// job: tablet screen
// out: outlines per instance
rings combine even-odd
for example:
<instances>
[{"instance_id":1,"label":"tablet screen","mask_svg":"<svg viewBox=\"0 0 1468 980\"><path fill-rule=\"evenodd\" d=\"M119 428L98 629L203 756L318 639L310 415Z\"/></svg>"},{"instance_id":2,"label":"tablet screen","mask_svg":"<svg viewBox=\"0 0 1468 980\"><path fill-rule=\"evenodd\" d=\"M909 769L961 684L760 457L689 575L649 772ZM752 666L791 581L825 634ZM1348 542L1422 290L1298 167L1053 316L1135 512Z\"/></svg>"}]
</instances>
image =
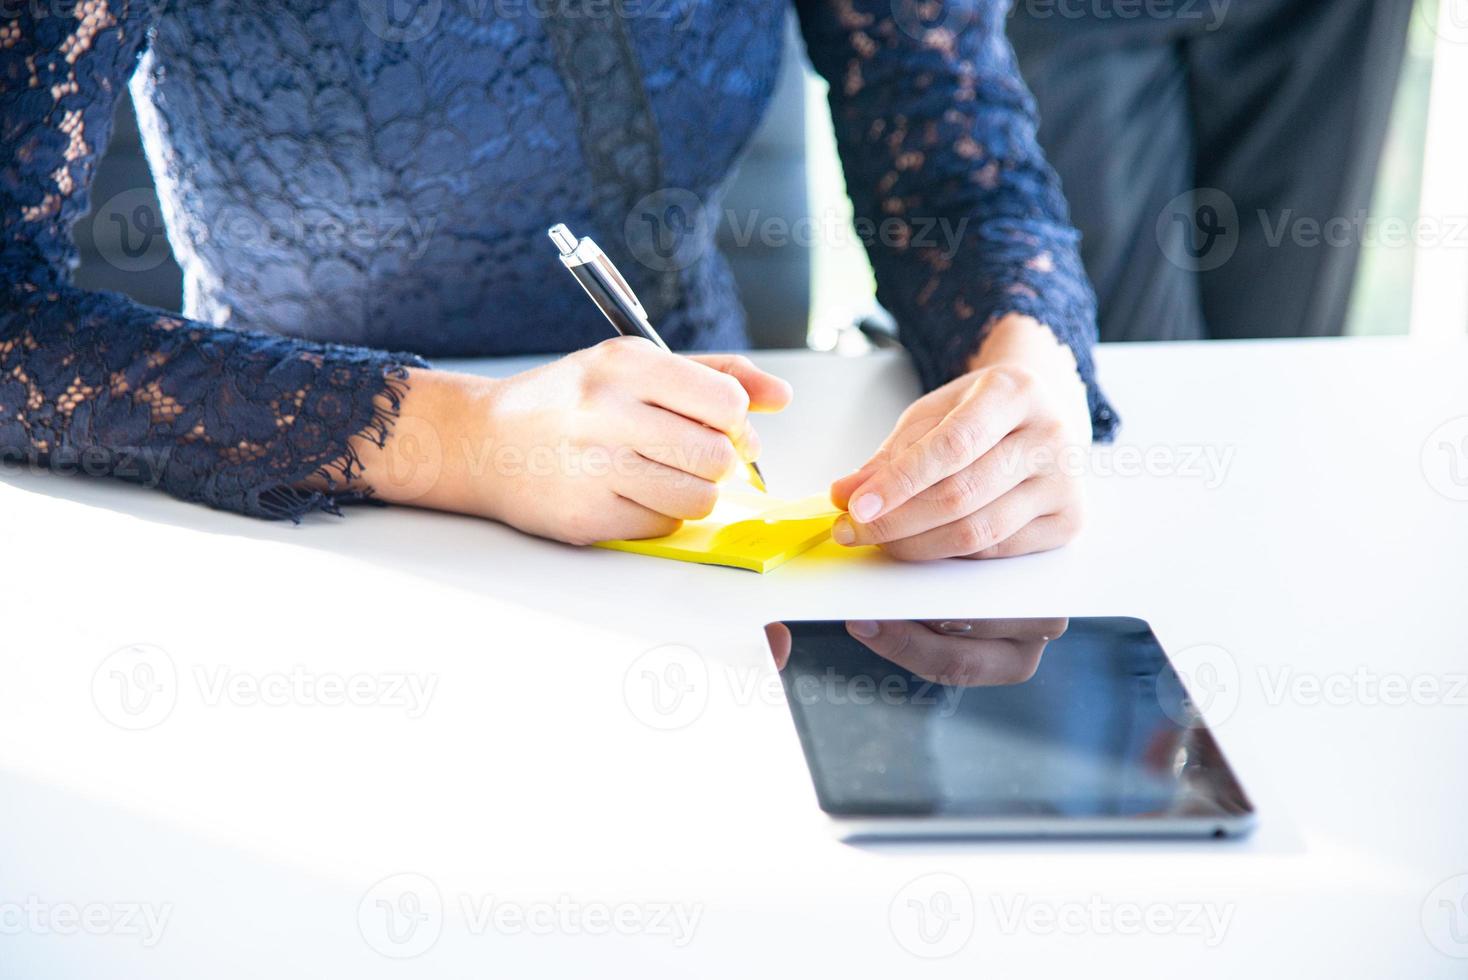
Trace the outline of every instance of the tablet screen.
<instances>
[{"instance_id":1,"label":"tablet screen","mask_svg":"<svg viewBox=\"0 0 1468 980\"><path fill-rule=\"evenodd\" d=\"M1147 623L1129 618L786 621L766 628L821 806L835 816L1051 817L1122 818L1242 815L1252 808Z\"/></svg>"}]
</instances>

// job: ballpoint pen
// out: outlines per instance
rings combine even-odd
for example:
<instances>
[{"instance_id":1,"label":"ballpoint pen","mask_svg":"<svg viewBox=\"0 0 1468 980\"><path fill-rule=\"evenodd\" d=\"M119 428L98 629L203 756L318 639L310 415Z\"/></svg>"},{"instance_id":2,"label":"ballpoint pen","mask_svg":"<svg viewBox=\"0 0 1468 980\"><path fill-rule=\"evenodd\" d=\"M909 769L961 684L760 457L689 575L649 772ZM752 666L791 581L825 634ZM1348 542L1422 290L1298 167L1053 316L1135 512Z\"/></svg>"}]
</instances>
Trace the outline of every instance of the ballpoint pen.
<instances>
[{"instance_id":1,"label":"ballpoint pen","mask_svg":"<svg viewBox=\"0 0 1468 980\"><path fill-rule=\"evenodd\" d=\"M590 237L578 238L563 224L557 224L548 229L548 235L558 248L560 261L581 285L591 299L621 335L642 337L666 351L670 349L653 327L643 307L630 286L609 258ZM751 484L762 491L766 490L764 478L756 463L750 460L747 464Z\"/></svg>"}]
</instances>

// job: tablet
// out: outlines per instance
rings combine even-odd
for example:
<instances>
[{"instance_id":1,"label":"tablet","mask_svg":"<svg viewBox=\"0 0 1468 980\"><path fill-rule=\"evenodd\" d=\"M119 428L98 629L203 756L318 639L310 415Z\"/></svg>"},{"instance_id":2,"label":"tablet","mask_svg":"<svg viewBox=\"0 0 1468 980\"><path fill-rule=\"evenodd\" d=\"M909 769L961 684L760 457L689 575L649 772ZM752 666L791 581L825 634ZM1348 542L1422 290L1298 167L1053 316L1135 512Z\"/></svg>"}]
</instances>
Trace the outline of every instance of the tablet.
<instances>
[{"instance_id":1,"label":"tablet","mask_svg":"<svg viewBox=\"0 0 1468 980\"><path fill-rule=\"evenodd\" d=\"M1147 623L1135 618L957 619L772 622L766 630L819 803L845 837L1231 837L1249 832L1255 812L1198 709Z\"/></svg>"}]
</instances>

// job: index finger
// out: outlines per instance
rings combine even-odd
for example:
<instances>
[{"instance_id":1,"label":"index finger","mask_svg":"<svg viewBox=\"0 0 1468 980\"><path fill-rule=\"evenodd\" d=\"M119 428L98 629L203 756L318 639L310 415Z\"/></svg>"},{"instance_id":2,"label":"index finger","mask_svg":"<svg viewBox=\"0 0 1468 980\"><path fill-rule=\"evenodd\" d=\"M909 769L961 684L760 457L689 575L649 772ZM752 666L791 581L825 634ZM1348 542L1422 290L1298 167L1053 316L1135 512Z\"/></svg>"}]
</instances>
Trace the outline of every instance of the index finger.
<instances>
[{"instance_id":1,"label":"index finger","mask_svg":"<svg viewBox=\"0 0 1468 980\"><path fill-rule=\"evenodd\" d=\"M738 379L727 373L684 356L662 350L643 340L635 340L622 346L620 352L624 360L618 365L623 375L632 383L628 386L645 402L711 427L735 439L743 436L750 404L750 396Z\"/></svg>"},{"instance_id":2,"label":"index finger","mask_svg":"<svg viewBox=\"0 0 1468 980\"><path fill-rule=\"evenodd\" d=\"M862 523L869 523L899 507L918 494L944 479L962 470L991 450L1025 419L1026 402L994 374L979 381L975 389L956 406L932 429L911 445L879 465L874 473L850 495L850 516Z\"/></svg>"},{"instance_id":3,"label":"index finger","mask_svg":"<svg viewBox=\"0 0 1468 980\"><path fill-rule=\"evenodd\" d=\"M734 354L710 354L706 355L690 355L689 359L731 376L742 385L749 396L749 411L763 413L780 411L790 403L793 393L791 385L783 379L763 370L745 356Z\"/></svg>"}]
</instances>

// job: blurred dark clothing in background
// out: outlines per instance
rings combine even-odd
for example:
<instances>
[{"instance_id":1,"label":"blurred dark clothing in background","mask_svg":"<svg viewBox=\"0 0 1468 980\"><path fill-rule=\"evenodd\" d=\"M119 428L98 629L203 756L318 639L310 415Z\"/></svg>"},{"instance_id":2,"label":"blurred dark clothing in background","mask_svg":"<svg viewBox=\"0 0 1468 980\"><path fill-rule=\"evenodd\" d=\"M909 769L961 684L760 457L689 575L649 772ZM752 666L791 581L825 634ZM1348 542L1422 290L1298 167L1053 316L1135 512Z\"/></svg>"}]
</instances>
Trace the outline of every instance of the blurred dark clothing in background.
<instances>
[{"instance_id":1,"label":"blurred dark clothing in background","mask_svg":"<svg viewBox=\"0 0 1468 980\"><path fill-rule=\"evenodd\" d=\"M1010 19L1009 34L1040 109L1040 142L1061 177L1074 222L1083 234L1082 258L1098 294L1102 341L1338 335L1343 331L1367 213L1405 46L1411 0L1090 0L1018 0Z\"/></svg>"}]
</instances>

